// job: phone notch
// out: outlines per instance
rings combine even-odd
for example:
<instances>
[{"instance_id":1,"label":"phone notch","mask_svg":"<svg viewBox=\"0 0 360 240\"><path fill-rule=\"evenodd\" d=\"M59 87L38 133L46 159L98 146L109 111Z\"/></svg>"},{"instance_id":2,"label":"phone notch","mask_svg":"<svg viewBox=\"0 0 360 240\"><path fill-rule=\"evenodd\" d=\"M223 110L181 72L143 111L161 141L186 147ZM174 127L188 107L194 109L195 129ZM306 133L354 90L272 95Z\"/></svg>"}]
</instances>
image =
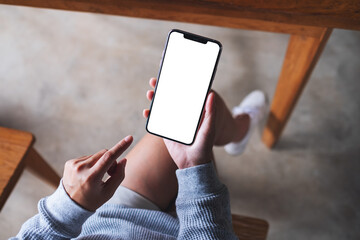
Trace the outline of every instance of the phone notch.
<instances>
[{"instance_id":1,"label":"phone notch","mask_svg":"<svg viewBox=\"0 0 360 240\"><path fill-rule=\"evenodd\" d=\"M207 39L197 35L186 33L185 34L184 32L183 37L186 39L198 42L203 44L207 44L208 40Z\"/></svg>"}]
</instances>

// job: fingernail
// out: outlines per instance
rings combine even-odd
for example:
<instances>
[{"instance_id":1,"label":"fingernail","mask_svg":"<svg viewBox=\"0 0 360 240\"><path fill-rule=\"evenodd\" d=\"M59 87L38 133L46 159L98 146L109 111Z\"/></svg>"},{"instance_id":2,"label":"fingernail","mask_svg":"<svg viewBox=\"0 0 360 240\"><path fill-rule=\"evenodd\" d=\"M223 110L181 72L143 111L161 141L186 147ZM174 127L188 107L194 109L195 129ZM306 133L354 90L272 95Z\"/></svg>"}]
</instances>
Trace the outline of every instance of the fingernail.
<instances>
[{"instance_id":1,"label":"fingernail","mask_svg":"<svg viewBox=\"0 0 360 240\"><path fill-rule=\"evenodd\" d=\"M132 137L131 135L129 135L126 137L125 138L124 140L127 142L130 142Z\"/></svg>"}]
</instances>

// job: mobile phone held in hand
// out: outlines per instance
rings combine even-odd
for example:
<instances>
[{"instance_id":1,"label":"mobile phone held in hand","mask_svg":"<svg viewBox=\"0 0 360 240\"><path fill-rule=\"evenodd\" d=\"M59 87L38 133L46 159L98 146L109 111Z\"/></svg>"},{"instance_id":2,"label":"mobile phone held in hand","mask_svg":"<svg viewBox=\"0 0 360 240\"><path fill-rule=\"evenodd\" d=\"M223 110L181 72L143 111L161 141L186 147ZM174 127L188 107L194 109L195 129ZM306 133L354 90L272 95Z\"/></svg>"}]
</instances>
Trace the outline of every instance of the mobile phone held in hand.
<instances>
[{"instance_id":1,"label":"mobile phone held in hand","mask_svg":"<svg viewBox=\"0 0 360 240\"><path fill-rule=\"evenodd\" d=\"M217 66L222 49L221 43L215 40L180 30L175 29L169 32L163 55L148 118L147 120L146 129L149 133L178 142L183 144L190 145L194 142L197 129L199 126L206 99L211 87L215 74Z\"/></svg>"}]
</instances>

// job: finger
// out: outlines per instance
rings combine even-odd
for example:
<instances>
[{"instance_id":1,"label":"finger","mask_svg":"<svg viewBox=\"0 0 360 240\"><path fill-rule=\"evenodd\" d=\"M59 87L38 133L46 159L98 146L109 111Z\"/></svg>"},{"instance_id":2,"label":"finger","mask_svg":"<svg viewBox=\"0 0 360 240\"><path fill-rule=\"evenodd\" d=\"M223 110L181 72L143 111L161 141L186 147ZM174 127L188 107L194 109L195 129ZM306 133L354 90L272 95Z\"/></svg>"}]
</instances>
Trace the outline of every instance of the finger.
<instances>
[{"instance_id":1,"label":"finger","mask_svg":"<svg viewBox=\"0 0 360 240\"><path fill-rule=\"evenodd\" d=\"M111 166L108 170L107 172L110 176L113 175L116 170L117 163L118 162L114 161Z\"/></svg>"},{"instance_id":2,"label":"finger","mask_svg":"<svg viewBox=\"0 0 360 240\"><path fill-rule=\"evenodd\" d=\"M144 118L148 118L150 110L148 109L144 109L143 112L143 116Z\"/></svg>"},{"instance_id":3,"label":"finger","mask_svg":"<svg viewBox=\"0 0 360 240\"><path fill-rule=\"evenodd\" d=\"M84 156L74 159L74 163L77 163L87 159L93 155L87 155L85 156Z\"/></svg>"},{"instance_id":4,"label":"finger","mask_svg":"<svg viewBox=\"0 0 360 240\"><path fill-rule=\"evenodd\" d=\"M157 79L153 77L153 79L152 77L149 81L149 85L153 88L155 88L156 83Z\"/></svg>"},{"instance_id":5,"label":"finger","mask_svg":"<svg viewBox=\"0 0 360 240\"><path fill-rule=\"evenodd\" d=\"M204 115L200 127L198 134L203 135L204 135L204 138L202 139L209 139L210 141L209 135L212 134L214 135L215 121L215 116L216 112L215 105L215 94L212 92L210 92L207 98Z\"/></svg>"},{"instance_id":6,"label":"finger","mask_svg":"<svg viewBox=\"0 0 360 240\"><path fill-rule=\"evenodd\" d=\"M110 176L105 183L104 188L104 190L108 192L109 193L113 194L123 180L125 176L125 168L127 160L126 158L123 158L116 164L112 174Z\"/></svg>"},{"instance_id":7,"label":"finger","mask_svg":"<svg viewBox=\"0 0 360 240\"><path fill-rule=\"evenodd\" d=\"M115 160L130 146L134 138L130 135L123 139L110 149L97 161L93 167L94 168L94 172L98 177L102 178L103 176L109 169L112 165Z\"/></svg>"},{"instance_id":8,"label":"finger","mask_svg":"<svg viewBox=\"0 0 360 240\"><path fill-rule=\"evenodd\" d=\"M215 94L214 92L210 92L208 96L205 109L206 109L205 115L205 119L207 124L207 127L211 127L214 125L215 121L215 115L216 111L215 106Z\"/></svg>"},{"instance_id":9,"label":"finger","mask_svg":"<svg viewBox=\"0 0 360 240\"><path fill-rule=\"evenodd\" d=\"M152 90L148 90L146 94L147 99L151 101L152 100L154 95L154 91Z\"/></svg>"},{"instance_id":10,"label":"finger","mask_svg":"<svg viewBox=\"0 0 360 240\"><path fill-rule=\"evenodd\" d=\"M89 167L91 167L104 155L107 151L107 149L103 149L98 152L94 154L89 158L86 161L88 165L89 163Z\"/></svg>"},{"instance_id":11,"label":"finger","mask_svg":"<svg viewBox=\"0 0 360 240\"><path fill-rule=\"evenodd\" d=\"M209 114L209 108L208 104L211 102L209 102L210 98L210 94L213 92L210 92L207 97L206 99L205 106L204 110L201 116L200 123L200 127L201 127L205 118L205 116L208 116Z\"/></svg>"}]
</instances>

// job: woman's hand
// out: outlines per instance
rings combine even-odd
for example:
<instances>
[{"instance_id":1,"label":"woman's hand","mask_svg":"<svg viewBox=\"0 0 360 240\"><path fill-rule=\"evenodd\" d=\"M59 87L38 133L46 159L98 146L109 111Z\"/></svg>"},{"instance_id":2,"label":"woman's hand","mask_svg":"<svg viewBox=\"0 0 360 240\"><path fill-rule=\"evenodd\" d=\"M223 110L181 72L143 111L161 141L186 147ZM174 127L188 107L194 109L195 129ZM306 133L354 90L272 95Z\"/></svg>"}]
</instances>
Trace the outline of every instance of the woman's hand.
<instances>
[{"instance_id":1,"label":"woman's hand","mask_svg":"<svg viewBox=\"0 0 360 240\"><path fill-rule=\"evenodd\" d=\"M178 143L174 141L163 139L166 146L170 154L177 166L181 169L190 167L202 164L207 163L213 160L212 148L214 143L215 133L215 94L211 91L208 96L206 101L205 108L197 134L194 142L191 146ZM146 94L148 100L152 100L154 94L154 90L148 90ZM156 84L156 78L151 78L149 82L150 86L154 88ZM145 109L143 112L143 115L146 119L149 115L149 109Z\"/></svg>"},{"instance_id":2,"label":"woman's hand","mask_svg":"<svg viewBox=\"0 0 360 240\"><path fill-rule=\"evenodd\" d=\"M111 198L117 188L123 180L125 176L125 171L126 159L124 158L117 163L116 159L130 146L133 140L132 136L128 136L122 140L109 150L104 149L93 155L78 158L67 161L65 165L64 173L62 182L67 193L71 199L86 209L92 211L94 211ZM111 176L104 182L101 180L106 172Z\"/></svg>"}]
</instances>

